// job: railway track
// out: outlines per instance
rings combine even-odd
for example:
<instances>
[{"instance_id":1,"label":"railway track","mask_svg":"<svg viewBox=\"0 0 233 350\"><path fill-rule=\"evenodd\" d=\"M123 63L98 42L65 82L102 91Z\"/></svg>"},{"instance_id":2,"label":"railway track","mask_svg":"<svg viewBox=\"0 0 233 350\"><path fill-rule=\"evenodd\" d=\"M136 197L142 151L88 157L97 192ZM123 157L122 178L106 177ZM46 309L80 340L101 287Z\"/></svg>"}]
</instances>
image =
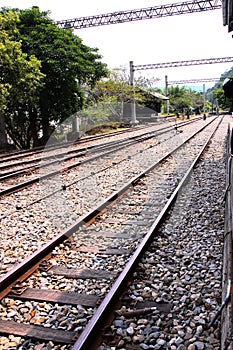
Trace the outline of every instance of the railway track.
<instances>
[{"instance_id":1,"label":"railway track","mask_svg":"<svg viewBox=\"0 0 233 350\"><path fill-rule=\"evenodd\" d=\"M59 142L59 144L49 144L45 146L41 146L35 147L31 149L11 151L12 152L6 152L0 153L0 164L7 161L5 160L12 161L22 159L28 156L34 156L40 154L44 152L45 148L47 149L54 150L59 149L64 146L64 147L84 144L87 145L87 143L100 140L101 143L103 139L112 138L117 135L121 135L131 133L135 133L135 130L139 131L144 129L148 129L148 125L139 125L135 128L128 127L126 124L123 130L114 131L108 134L99 134L87 136L83 134L82 138L75 141L71 141ZM173 116L164 118L160 121L156 122L156 125L162 124L167 121L169 122L173 122ZM190 120L191 122L202 117L195 117L194 119ZM152 125L153 123L149 124Z\"/></svg>"},{"instance_id":2,"label":"railway track","mask_svg":"<svg viewBox=\"0 0 233 350\"><path fill-rule=\"evenodd\" d=\"M133 134L137 137L136 135L142 133L144 129L148 129L148 126L141 126L136 128L132 128L125 130L117 131L113 133L105 135L96 135L85 137L75 142L66 142L64 143L60 142L56 145L50 145L49 143L44 147L40 147L33 149L4 154L0 156L0 180L4 181L10 178L24 174L31 173L37 170L42 166L41 161L51 163L52 161L56 164L62 156L66 156L68 160L73 158L85 155L89 151L100 143L104 144L102 140L110 139L110 141L105 141L105 144L109 144L114 143L114 138L118 137L127 133L127 135ZM57 157L57 160L55 160L54 153ZM81 146L85 143L85 147Z\"/></svg>"},{"instance_id":3,"label":"railway track","mask_svg":"<svg viewBox=\"0 0 233 350\"><path fill-rule=\"evenodd\" d=\"M146 140L154 137L154 135L156 128L152 131L146 132L138 136L134 136L112 141L90 146L86 145L84 148L80 148L71 150L66 148L70 146L60 147L60 149L46 149L40 158L25 160L14 164L10 163L0 166L0 170L2 170L10 168L11 170L7 172L1 173L0 178L1 182L9 188L2 192L3 195L15 190L13 185L11 190L9 186L12 182L25 182L25 177L17 179L15 179L16 176L20 176L24 174L30 174L26 178L28 180L22 187L27 186L27 182L34 183L39 181L39 176L38 171L45 167L49 166L54 167L61 162L61 160L65 163L76 158L80 158L84 159L86 155L87 156L100 153L99 157L103 156L105 152L110 152L122 147L126 147L132 144ZM78 161L69 166L63 166L66 170L79 165L80 161ZM25 165L36 162L36 164L31 166L25 167ZM47 174L47 176L53 176L55 172L51 172L51 174ZM169 127L164 127L167 129L173 129L170 125ZM37 174L33 174L35 170L37 170ZM16 166L16 170L11 169ZM8 181L9 179L13 179L13 181ZM18 169L18 165L20 168Z\"/></svg>"},{"instance_id":4,"label":"railway track","mask_svg":"<svg viewBox=\"0 0 233 350\"><path fill-rule=\"evenodd\" d=\"M96 172L95 168L99 169L98 158L105 159L106 169L110 166L116 168L119 161L119 157L121 157L122 161L130 162L129 157L137 159L134 155L141 152L141 157L147 150L146 158L148 155L148 148L155 148L158 142L160 143L164 143L171 138L172 142L176 142L175 139L177 135L174 129L169 127L165 126L165 130L169 129L169 133L163 135L164 130L156 131L157 137L150 138L155 133L150 131L149 135L145 135L144 143L140 144L136 140L135 147L128 145L127 150L127 156L123 155L123 159L121 153L125 146L121 145L117 146L119 152L119 156L116 156L116 148L115 151L108 148L107 151L103 152L98 148L100 154L95 155L94 151L89 152L90 156L85 160L77 162L71 162L68 166L60 162L57 166L53 164L43 167L41 170L40 176L35 176L30 180L17 183L10 187L7 186L2 182L6 188L1 192L2 196L0 200L2 219L5 215L5 211L9 217L9 209L13 212L31 205L31 203L39 202L42 198L49 197L48 193L51 193L51 189L41 184L44 178L44 183L47 183L47 179L53 175L57 174L54 181L61 185L59 188L58 184L55 192L61 192L63 188L69 187L71 183L77 183L77 172L76 167L78 167L78 174L83 172L81 165L85 166L84 173L87 173L87 167L90 173ZM44 187L45 187L44 196L39 192ZM70 182L73 171L75 180ZM22 189L29 187L27 191ZM138 160L141 164L141 159Z\"/></svg>"},{"instance_id":5,"label":"railway track","mask_svg":"<svg viewBox=\"0 0 233 350\"><path fill-rule=\"evenodd\" d=\"M208 145L222 123L226 126L220 119L216 119L204 130L171 153L166 155L136 175L118 191L111 194L101 203L92 210L81 216L77 221L25 259L21 263L2 275L0 282L0 294L2 299L1 310L3 317L0 322L0 333L14 335L18 341L24 344L29 344L27 339L38 339L39 343L34 340L30 341L37 346L49 346L47 342L51 341L55 349L64 346L55 344L72 344L65 345L64 349L96 349L95 342L100 343L100 338L96 341L96 335L103 327L103 323L114 318L113 309L121 308L120 296L129 282L129 278L142 258L152 240L154 235L161 227L171 207L179 196L183 187L190 177ZM124 337L117 337L112 326L111 331L102 333L103 349L111 349L111 342L118 346L121 340L123 349L125 345ZM150 314L158 313L158 301L153 306L130 311L131 317L144 312ZM163 244L163 236L155 238L155 245ZM43 306L47 310L53 321L43 316L45 312ZM127 344L133 349L140 348L136 340L135 344ZM11 314L7 311L11 304L16 306ZM160 269L158 260L155 269ZM160 346L165 345L160 338ZM145 344L144 349L152 348ZM62 318L68 313L68 318ZM152 347L158 350L162 347ZM86 294L80 293L85 289ZM51 284L53 288L47 288ZM20 320L23 324L19 326Z\"/></svg>"},{"instance_id":6,"label":"railway track","mask_svg":"<svg viewBox=\"0 0 233 350\"><path fill-rule=\"evenodd\" d=\"M60 153L56 153L48 156L46 153L44 159L40 164L35 166L34 169L40 170L38 175L33 175L33 169L23 169L16 171L12 170L6 175L0 176L1 186L0 197L22 189L40 181L43 178L47 179L60 173L80 166L81 165L96 159L105 157L117 151L135 144L140 143L143 145L143 142L154 140L160 135L171 132L171 134L168 138L173 136L174 127L169 125L157 130L150 131L140 136L135 136L131 138L115 141L109 145L109 143L98 146L93 149L87 150L64 151ZM15 176L20 175L30 170L30 176L16 179ZM66 162L76 158L77 157L83 158L77 162L72 162L66 166ZM181 123L179 127L189 124L191 122L184 122L186 123ZM60 166L61 162L64 163L62 167ZM68 155L75 152L75 155ZM46 171L42 171L44 167ZM84 158L87 154L87 159ZM7 180L10 179L10 182ZM50 159L50 161L46 160Z\"/></svg>"},{"instance_id":7,"label":"railway track","mask_svg":"<svg viewBox=\"0 0 233 350\"><path fill-rule=\"evenodd\" d=\"M52 182L46 182L41 184L43 197L40 194L40 188L37 188L35 192L25 190L7 197L2 202L2 217L0 221L1 232L9 231L8 236L2 235L0 246L9 252L10 258L3 261L1 266L0 273L5 272L23 257L26 252L33 252L37 246L45 243L54 236L54 232L59 231L70 225L86 213L99 202L121 187L138 173L142 172L145 167L149 168L153 163L152 158L157 165L165 161L169 154L175 147L176 141L178 149L182 143L182 138L177 134L178 139L170 139L170 142L161 143L155 147L151 148L149 144L142 153L140 149L129 157L129 152L121 154L121 159L117 154L115 159L111 159L110 164L108 159L93 163L89 165L86 164L81 173L73 172L73 178L70 173L66 175L66 181L61 183L56 177ZM192 134L198 138L198 131L207 125L204 123ZM11 239L17 234L17 241L12 243ZM181 150L178 157L182 159L183 155ZM54 196L54 188L50 191L53 185L57 190ZM63 221L60 217L60 211L63 212ZM25 237L30 237L30 241L25 242ZM157 189L159 186L160 180L158 177L157 182ZM177 167L175 161L173 161L173 167ZM56 209L51 204L56 202ZM62 186L66 186L66 190L62 190ZM212 123L207 127L212 129ZM111 182L110 187L108 184L109 178ZM175 181L168 179L168 183ZM43 234L43 232L50 232L50 234ZM185 138L188 144L189 137Z\"/></svg>"},{"instance_id":8,"label":"railway track","mask_svg":"<svg viewBox=\"0 0 233 350\"><path fill-rule=\"evenodd\" d=\"M78 143L78 148L70 149L70 144L65 145L55 149L50 147L46 148L40 157L35 158L33 153L33 157L29 159L25 159L25 155L23 153L23 159L18 162L11 162L15 159L15 155L8 163L4 158L3 165L0 165L0 177L1 187L0 196L11 193L17 190L38 182L40 177L43 176L41 173L42 168L51 167L55 168L59 166L62 159L65 171L71 169L80 165L83 160L91 155L97 154L97 158L102 157L107 153L108 154L124 147L127 147L131 145L152 139L162 133L167 133L174 130L174 126L169 123L166 124L161 126L159 124L154 126L152 130L141 132L146 128L139 128L141 133L137 135L110 141L95 145L90 145L86 144L82 149ZM184 122L180 122L178 127L180 128L185 125L188 125L201 118L196 118L196 119ZM46 178L56 175L57 171L51 171L51 174L46 174ZM78 157L79 161L71 162ZM102 138L98 137L98 141L104 138L102 134ZM15 185L16 181L19 185Z\"/></svg>"},{"instance_id":9,"label":"railway track","mask_svg":"<svg viewBox=\"0 0 233 350\"><path fill-rule=\"evenodd\" d=\"M91 136L87 136L82 138L77 141L71 142L60 142L52 146L49 142L46 146L32 149L9 153L5 153L0 156L0 176L4 177L14 172L12 168L16 167L15 171L25 171L25 172L33 170L33 168L37 169L37 165L40 165L41 160L45 161L46 159L49 160L53 158L55 153L60 157L66 155L66 156L89 150L99 145L110 145L114 143L114 139L121 137L122 141L128 138L130 139L130 134L134 134L136 138L141 135L146 134L153 124L149 126L147 125L139 126L135 128L128 128L120 131L116 131L108 134L99 134ZM12 171L4 171L10 168ZM82 147L83 143L86 146ZM158 128L159 124L156 124ZM124 135L127 135L125 139ZM134 136L131 137L134 139Z\"/></svg>"},{"instance_id":10,"label":"railway track","mask_svg":"<svg viewBox=\"0 0 233 350\"><path fill-rule=\"evenodd\" d=\"M101 139L111 138L112 136L119 135L130 132L135 132L135 129L130 128L126 128L126 130L115 131L111 134L103 135L104 134L100 134L89 136L83 136L81 140L80 138L78 141L72 142L74 141L70 142L67 141L63 143L61 142L60 141L58 145L55 144L51 144L47 145L47 149L53 150L58 149L58 150L63 146L67 147L67 145L81 144L85 144L90 141L103 140ZM45 147L43 146L39 146L31 149L15 151L0 154L0 163L6 161L6 159L11 160L16 160L27 157L29 155L35 155L40 154L44 151ZM137 130L143 129L148 127L143 125L144 126L139 126L138 125Z\"/></svg>"}]
</instances>

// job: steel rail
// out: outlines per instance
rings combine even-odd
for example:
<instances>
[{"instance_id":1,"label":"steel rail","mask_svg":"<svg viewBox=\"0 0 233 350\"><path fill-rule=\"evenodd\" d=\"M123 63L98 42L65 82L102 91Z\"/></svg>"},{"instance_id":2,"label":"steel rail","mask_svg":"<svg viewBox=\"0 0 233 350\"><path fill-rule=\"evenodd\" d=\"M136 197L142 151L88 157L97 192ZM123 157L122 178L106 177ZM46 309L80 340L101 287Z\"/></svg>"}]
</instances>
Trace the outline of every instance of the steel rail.
<instances>
[{"instance_id":1,"label":"steel rail","mask_svg":"<svg viewBox=\"0 0 233 350\"><path fill-rule=\"evenodd\" d=\"M124 268L106 296L83 332L81 333L72 350L95 350L96 348L95 340L103 328L103 325L106 324L106 320L112 312L114 307L114 304L118 302L121 294L134 270L142 256L153 239L156 232L159 228L166 217L171 207L175 201L179 193L187 182L191 175L194 168L197 164L205 150L209 144L211 139L217 130L222 121L222 117L220 121L196 157L171 196L150 228Z\"/></svg>"},{"instance_id":2,"label":"steel rail","mask_svg":"<svg viewBox=\"0 0 233 350\"><path fill-rule=\"evenodd\" d=\"M29 264L26 268L24 272L25 272L24 278L23 279L21 275L18 275L18 279L15 282L22 281L28 276L32 273L34 272L35 268L34 264L31 264L29 260ZM15 329L12 327L14 327L12 324L11 328L9 327L7 331L7 327L4 327L5 333L13 334L17 335L21 334L21 332L20 327L19 327ZM37 267L39 267L39 263L44 260L42 255L40 255L39 258L40 259L36 261ZM61 342L61 335L57 338L55 339L53 333L53 341L58 342L59 344L59 339ZM72 334L72 343L73 345L75 341L75 339ZM10 290L11 286L7 286L8 290L8 292L12 291ZM92 349L88 346L89 347L85 347L82 349L88 349L88 350ZM93 221L93 219L94 217L92 212L92 218L87 218ZM68 234L66 235L70 235L73 233L70 231L66 233ZM50 253L50 249L46 252L48 253L47 255L49 256L51 252ZM10 276L8 281L12 282L11 276ZM36 338L40 337L39 333L38 335L35 335ZM60 243L64 241L61 238ZM68 339L71 335L71 334L68 334ZM101 213L97 213L97 214L96 217L97 216ZM1 295L2 298L5 295ZM49 340L51 338L45 338ZM43 338L38 338L41 339L45 339ZM93 346L92 341L91 344ZM117 196L116 199L118 198ZM1 281L0 284L1 286Z\"/></svg>"},{"instance_id":3,"label":"steel rail","mask_svg":"<svg viewBox=\"0 0 233 350\"><path fill-rule=\"evenodd\" d=\"M99 174L104 171L105 171L111 167L121 163L127 159L129 158L127 157L116 163L114 162L113 164L109 165L106 167L82 178L74 181L70 183L63 185L58 189L50 193L31 202L23 206L18 206L17 209L13 210L12 212L7 214L8 215L3 215L0 219L1 220L8 218L11 215L17 211L22 209L26 209L35 204L40 202L41 201L51 197L56 194L62 191L63 191L73 185L94 175ZM183 125L185 125L194 122L194 120L188 120L190 121L184 123L182 122L181 121L179 127ZM155 136L158 136L164 133L162 130L161 132L156 134ZM166 129L166 128L167 127L163 128ZM151 148L150 145L149 148Z\"/></svg>"},{"instance_id":4,"label":"steel rail","mask_svg":"<svg viewBox=\"0 0 233 350\"><path fill-rule=\"evenodd\" d=\"M50 155L46 155L45 151L51 151L58 150L62 148L68 147L73 144L67 143L69 144L61 144L60 146L53 149L48 148L48 149L44 148L43 152L44 151L45 155L43 157L33 158L35 159L23 160L23 161L11 164L3 165L2 167L0 164L0 171L8 168L12 168L14 166L18 166L22 164L30 164L35 162L39 162L42 160L46 160L53 159L56 157L64 156L65 155L72 154L80 152L85 152L81 154L81 156L86 154L87 152L88 151L99 146L100 145L95 145L74 150L62 151L62 152ZM34 165L35 169L39 167L45 166L49 164L53 164L53 162L51 163L50 161L50 163L43 165L38 165L40 166ZM101 145L106 145L110 143L110 144L115 142L117 141L112 141L104 143ZM5 174L1 175L0 173L0 180L5 179ZM25 168L22 170L32 170L33 166L29 166L31 167ZM10 161L24 157L24 155L21 156L23 157L18 157L11 159L9 159ZM59 162L59 160L55 160L54 162ZM0 162L4 162L5 160L1 161ZM9 173L9 174L14 172L13 171ZM38 153L42 153L41 151ZM122 139L123 140L127 138Z\"/></svg>"},{"instance_id":5,"label":"steel rail","mask_svg":"<svg viewBox=\"0 0 233 350\"><path fill-rule=\"evenodd\" d=\"M108 141L100 144L94 145L73 150L69 150L50 155L46 155L46 151L50 151L62 149L66 147L68 148L70 145L74 145L76 143L71 143L61 144L53 149L44 147L45 156L27 160L11 164L0 166L0 171L9 168L23 164L30 164L34 162L39 162L42 160L47 160L57 158L61 156L77 153L77 155L82 156L86 154L90 150L94 152L93 150L98 148L102 146L106 146L109 145L130 139L134 139L138 138L143 135L145 135L149 132L145 132L147 133L130 137L126 137L119 140ZM15 171L11 171L5 174L0 174L0 181L7 179L10 175L15 173L16 175L35 169L35 170L42 167L53 164L61 160L57 159L47 164L33 165L26 168L23 168L21 173L19 172L22 170ZM96 139L108 137L128 132L132 132L136 130L131 129L126 131L120 131L114 134L102 135ZM17 157L9 159L10 161L24 157L24 155L20 156L22 157ZM76 157L75 156L63 159L66 161L71 159ZM148 128L144 126L139 129L142 129ZM4 160L0 161L0 163L6 161ZM42 153L40 150L38 153ZM35 154L38 152L36 150ZM79 155L78 153L82 153Z\"/></svg>"},{"instance_id":6,"label":"steel rail","mask_svg":"<svg viewBox=\"0 0 233 350\"><path fill-rule=\"evenodd\" d=\"M97 155L67 166L61 167L63 168L46 174L38 176L30 180L28 180L8 188L4 190L0 191L0 197L6 195L7 195L22 189L31 185L37 183L41 180L49 178L59 174L65 171L67 171L73 168L84 164L91 161L102 157L116 151L126 147L132 144L142 141L142 135L137 136L133 136L129 138L124 138L120 141L128 143L130 144L124 144L116 148L103 153ZM159 134L153 135L153 134L158 131L172 128L175 127L170 125L159 129L159 130L148 132L143 135L148 135L152 134L152 136L146 136L144 140L155 137ZM95 148L99 148L103 146L107 146L119 143L119 139L118 141L114 141L110 142L104 144L91 147L94 154ZM42 168L55 163L58 163L62 160L56 160L53 162L47 163L43 165L43 164L36 168ZM13 175L5 176L0 177L0 181L5 180ZM183 123L179 126L191 123L197 120L190 120L189 122ZM74 156L69 156L71 157L66 157L65 161L70 160L74 158ZM86 155L87 152L85 152L79 156Z\"/></svg>"},{"instance_id":7,"label":"steel rail","mask_svg":"<svg viewBox=\"0 0 233 350\"><path fill-rule=\"evenodd\" d=\"M20 159L24 157L33 155L38 153L42 153L48 151L58 150L61 148L67 148L74 145L84 143L98 139L106 138L120 134L128 132L132 132L136 130L130 129L127 130L122 130L120 131L107 134L96 135L81 139L80 140L71 142L71 141L64 142L58 143L60 144L54 145L46 146L37 150L34 149L21 151L3 156L0 155L0 163L1 163L5 162L7 157L7 161L10 161ZM25 163L29 164L34 161L41 160L41 157L38 157L37 159L25 161ZM8 167L9 167L13 166L11 164L9 165L0 166L0 170L2 170ZM84 147L77 150L76 151L84 150L86 151L87 147ZM66 152L62 152L57 154L58 155L65 154L67 153ZM91 146L88 147L88 148L89 149L95 147L95 145ZM48 159L51 157L49 156L47 157L43 157L43 159ZM74 153L75 151L75 150L67 152L68 153ZM144 130L145 126L140 128ZM24 154L28 152L29 154L27 155ZM18 164L20 165L20 161Z\"/></svg>"},{"instance_id":8,"label":"steel rail","mask_svg":"<svg viewBox=\"0 0 233 350\"><path fill-rule=\"evenodd\" d=\"M0 197L12 193L29 186L35 183L37 183L41 180L57 175L65 171L67 171L75 167L79 166L83 164L102 157L116 151L116 148L108 151L86 159L72 164L64 167L61 169L47 173L48 174L38 176L30 180L25 181L14 186L8 188L4 190L0 191ZM127 141L131 144L138 142L141 142L141 139L138 140L136 139L141 137L141 135L139 136L134 136L130 138L130 140L126 139L126 138L121 141L123 142L127 142ZM51 162L35 166L35 170L39 168L42 168L54 164L58 163L62 160L60 159ZM0 181L13 177L12 174L11 174L4 176L0 176ZM69 156L71 157L67 157L62 161L67 161L72 159L76 157L74 156ZM90 152L86 151L81 154L76 155L79 156L77 157L84 156ZM128 146L128 144L123 144L122 146L118 147L117 146L117 150ZM16 172L15 175L16 175L24 173L24 169L20 172ZM116 141L114 141L112 146L110 147L115 147ZM89 148L89 149L94 148L94 146ZM64 151L64 154L68 154L69 152L65 153ZM32 170L30 167L29 171ZM73 151L70 152L73 153ZM152 137L154 136L149 136Z\"/></svg>"},{"instance_id":9,"label":"steel rail","mask_svg":"<svg viewBox=\"0 0 233 350\"><path fill-rule=\"evenodd\" d=\"M62 161L68 161L72 159L77 158L84 156L90 152L84 148L83 149L77 150L73 150L55 154L57 155L52 155L39 158L35 160L28 160L28 162L23 161L19 163L8 165L3 167L1 168L0 166L0 170L3 168L7 169L7 168L35 162L40 162L44 160L52 159L54 160L45 163L32 165L28 167L14 171L13 170L9 172L2 174L0 174L0 182L14 177L18 175L21 175L29 172L32 171L56 164ZM70 154L74 154L68 157L62 158L59 158L63 156L64 156Z\"/></svg>"},{"instance_id":10,"label":"steel rail","mask_svg":"<svg viewBox=\"0 0 233 350\"><path fill-rule=\"evenodd\" d=\"M54 145L42 147L35 148L27 150L23 150L16 152L4 154L0 154L0 163L6 162L6 160L9 161L17 160L28 156L48 151L59 150L60 148L72 146L77 144L84 143L91 141L107 138L117 135L121 135L121 134L134 132L142 129L146 129L149 127L144 125L136 128L129 128L126 130L122 130L108 134L101 134L90 136L85 137L74 142L59 143L59 145ZM98 146L98 145L91 146L80 148L76 151L83 151L87 150L92 149ZM0 164L0 171L9 167L15 166L17 163L1 166ZM70 151L59 153L57 155L74 153L75 151ZM39 157L33 160L27 162L29 163L35 161L41 161L42 157ZM168 117L161 117L165 119L163 120L168 120L171 116ZM48 157L43 157L44 159L48 159L49 155ZM18 165L22 164L18 161ZM116 140L115 142L117 142L120 140ZM110 143L113 142L115 141L110 141Z\"/></svg>"},{"instance_id":11,"label":"steel rail","mask_svg":"<svg viewBox=\"0 0 233 350\"><path fill-rule=\"evenodd\" d=\"M33 154L41 153L48 150L54 150L58 149L62 147L68 147L72 145L80 144L104 138L109 138L109 137L128 132L133 132L136 130L133 128L129 128L126 130L115 131L109 134L101 134L86 136L76 141L73 141L59 142L59 144L54 144L42 146L35 147L31 149L15 151L6 153L0 153L0 163L5 162L6 158L9 160L13 160L23 158L27 152L29 157L32 153ZM148 126L138 126L137 129L138 130L146 128Z\"/></svg>"},{"instance_id":12,"label":"steel rail","mask_svg":"<svg viewBox=\"0 0 233 350\"><path fill-rule=\"evenodd\" d=\"M178 3L168 4L155 6L153 7L121 11L91 16L81 17L79 18L57 21L54 23L63 29L80 29L113 24L143 20L158 18L191 13L208 11L211 10L221 9L222 6L221 1L211 0L195 0L191 1L185 1Z\"/></svg>"},{"instance_id":13,"label":"steel rail","mask_svg":"<svg viewBox=\"0 0 233 350\"><path fill-rule=\"evenodd\" d=\"M209 125L204 124L204 126L178 146L161 158L149 167L131 179L117 191L114 192L99 204L91 210L76 221L75 223L64 230L53 239L51 240L15 267L0 278L0 299L7 295L12 287L18 281L22 281L36 270L40 263L44 260L48 258L52 251L55 247L63 242L68 238L82 226L91 221L105 211L106 208L114 202L131 188L142 178L179 149ZM210 122L212 123L217 117Z\"/></svg>"}]
</instances>

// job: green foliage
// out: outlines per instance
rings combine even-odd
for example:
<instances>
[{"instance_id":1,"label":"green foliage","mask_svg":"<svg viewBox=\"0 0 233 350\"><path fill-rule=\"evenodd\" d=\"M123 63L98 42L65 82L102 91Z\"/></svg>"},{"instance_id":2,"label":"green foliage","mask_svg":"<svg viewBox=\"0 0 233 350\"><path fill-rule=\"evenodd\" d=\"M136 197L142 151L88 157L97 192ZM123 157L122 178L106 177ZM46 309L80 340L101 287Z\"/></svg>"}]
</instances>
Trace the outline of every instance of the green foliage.
<instances>
[{"instance_id":1,"label":"green foliage","mask_svg":"<svg viewBox=\"0 0 233 350\"><path fill-rule=\"evenodd\" d=\"M225 97L224 92L222 88L217 88L217 89L213 91L213 99L217 101L215 102L218 102L218 106L222 109L225 110L229 110L231 106L231 101Z\"/></svg>"},{"instance_id":2,"label":"green foliage","mask_svg":"<svg viewBox=\"0 0 233 350\"><path fill-rule=\"evenodd\" d=\"M193 90L184 86L181 87L177 86L172 86L168 88L169 92L169 99L170 111L173 112L179 112L183 113L184 109L188 109L190 111L197 108L202 108L203 106L203 95L199 92Z\"/></svg>"},{"instance_id":3,"label":"green foliage","mask_svg":"<svg viewBox=\"0 0 233 350\"><path fill-rule=\"evenodd\" d=\"M225 97L224 92L222 86L226 78L229 78L233 76L233 67L223 73L220 78L216 83L211 89L208 89L207 94L206 94L209 99L214 101L216 106L217 104L219 108L223 110L227 110L231 111L233 110L232 105L232 101L229 99Z\"/></svg>"},{"instance_id":4,"label":"green foliage","mask_svg":"<svg viewBox=\"0 0 233 350\"><path fill-rule=\"evenodd\" d=\"M64 30L59 28L47 17L47 13L42 13L37 10L20 11L20 18L21 22L19 28L22 42L23 50L29 53L34 53L41 62L42 67L41 71L46 75L44 88L42 89L40 97L40 116L45 139L50 135L49 125L51 121L62 121L83 107L84 99L84 94L81 86L85 84L92 87L98 79L106 74L106 66L98 60L102 57L97 53L97 49L93 49L83 44L81 39L73 34L72 30Z\"/></svg>"},{"instance_id":5,"label":"green foliage","mask_svg":"<svg viewBox=\"0 0 233 350\"><path fill-rule=\"evenodd\" d=\"M7 99L10 93L9 91L10 89L10 85L6 83L2 84L1 82L0 84L0 108L2 112L7 108ZM1 47L0 49L1 51Z\"/></svg>"},{"instance_id":6,"label":"green foliage","mask_svg":"<svg viewBox=\"0 0 233 350\"><path fill-rule=\"evenodd\" d=\"M34 56L30 56L22 52L22 47L21 42L15 40L18 34L17 25L19 20L17 14L13 11L7 11L3 13L0 13L0 68L1 74L0 83L1 99L0 97L1 116L0 114L1 120L0 125L1 129L0 134L0 140L2 147L6 143L5 130L5 125L8 133L14 141L17 146L25 146L21 131L24 131L30 123L30 117L29 108L36 108L39 98L39 91L43 84L44 75L40 71L40 63ZM12 120L21 108L25 118L21 128L15 130Z\"/></svg>"},{"instance_id":7,"label":"green foliage","mask_svg":"<svg viewBox=\"0 0 233 350\"><path fill-rule=\"evenodd\" d=\"M93 102L91 103L111 101L113 99L126 102L131 100L134 93L134 87L130 86L126 77L121 73L125 73L119 69L116 69L110 72L109 72L107 77L98 81L93 89L92 87L85 89L88 93L88 99L87 103Z\"/></svg>"},{"instance_id":8,"label":"green foliage","mask_svg":"<svg viewBox=\"0 0 233 350\"><path fill-rule=\"evenodd\" d=\"M51 122L60 122L76 112L83 107L84 99L84 92L82 88L83 84L93 87L97 81L103 76L107 75L106 65L100 62L100 56L97 49L93 49L83 44L82 40L73 33L71 29L63 30L56 26L48 16L49 12L42 12L37 8L23 10L15 9L11 11L8 9L2 9L2 18L6 18L10 16L17 18L13 25L8 18L7 35L11 35L12 45L16 46L11 48L11 53L17 48L23 51L21 58L14 59L14 65L15 69L11 70L12 78L11 80L12 84L11 88L14 96L16 91L20 87L17 100L11 98L11 105L6 107L6 113L11 116L11 123L8 124L8 130L12 135L18 133L25 119L25 133L22 133L24 140L20 140L20 147L28 147L32 137L34 145L38 144L38 133L42 128L43 134L42 142L46 142L50 134ZM9 84L1 87L1 91L5 93L5 99L10 96L7 92L9 88ZM15 70L17 66L21 70L22 74L19 80ZM7 69L7 60L4 61L4 69ZM24 69L20 68L25 58ZM4 80L1 84L6 84L9 82ZM11 59L8 65L12 64ZM28 115L32 115L28 120Z\"/></svg>"},{"instance_id":9,"label":"green foliage","mask_svg":"<svg viewBox=\"0 0 233 350\"><path fill-rule=\"evenodd\" d=\"M126 69L122 68L116 68L109 72L107 77L102 79L97 82L94 88L86 88L86 92L88 93L87 106L87 112L89 111L93 118L99 123L102 121L102 123L106 122L106 118L115 120L122 121L123 116L124 104L130 103L134 100L138 104L143 105L148 98L144 90L153 92L154 90L152 87L154 81L146 78L140 77L135 79L134 86L129 85L129 77L127 74Z\"/></svg>"}]
</instances>

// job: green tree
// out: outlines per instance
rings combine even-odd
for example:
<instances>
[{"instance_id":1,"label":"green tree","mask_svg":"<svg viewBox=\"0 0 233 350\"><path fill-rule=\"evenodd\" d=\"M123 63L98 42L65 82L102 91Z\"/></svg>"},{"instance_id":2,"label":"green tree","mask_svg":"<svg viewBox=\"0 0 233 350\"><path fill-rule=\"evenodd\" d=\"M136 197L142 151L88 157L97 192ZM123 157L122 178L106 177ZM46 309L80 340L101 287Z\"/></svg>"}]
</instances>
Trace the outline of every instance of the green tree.
<instances>
[{"instance_id":1,"label":"green tree","mask_svg":"<svg viewBox=\"0 0 233 350\"><path fill-rule=\"evenodd\" d=\"M232 101L225 97L224 92L222 88L222 87L214 90L213 95L214 100L216 100L216 103L219 107L220 108L224 110L229 110L229 111L233 110L232 107Z\"/></svg>"},{"instance_id":2,"label":"green tree","mask_svg":"<svg viewBox=\"0 0 233 350\"><path fill-rule=\"evenodd\" d=\"M173 112L183 112L184 109L192 110L194 108L202 108L203 106L203 95L199 92L193 90L184 86L181 87L177 86L172 86L168 88L169 92L170 110Z\"/></svg>"},{"instance_id":3,"label":"green tree","mask_svg":"<svg viewBox=\"0 0 233 350\"><path fill-rule=\"evenodd\" d=\"M226 78L229 78L233 76L233 67L223 73L222 74L219 79L212 88L208 89L206 94L208 98L214 102L221 109L226 110L233 111L233 101L225 97L224 92L222 86Z\"/></svg>"},{"instance_id":4,"label":"green tree","mask_svg":"<svg viewBox=\"0 0 233 350\"><path fill-rule=\"evenodd\" d=\"M109 72L108 76L102 79L97 82L94 88L87 89L88 97L87 103L92 110L96 108L96 113L99 109L101 115L101 108L108 106L108 117L111 115L118 118L119 121L121 121L123 117L123 108L125 103L130 103L134 100L138 104L143 105L146 100L146 96L145 91L151 92L156 91L152 87L154 80L146 78L140 76L134 80L134 86L131 86L129 82L129 77L125 68L116 68ZM101 122L101 116L99 116L98 121ZM104 119L106 120L106 114Z\"/></svg>"},{"instance_id":5,"label":"green tree","mask_svg":"<svg viewBox=\"0 0 233 350\"><path fill-rule=\"evenodd\" d=\"M23 135L27 130L28 134L27 142L34 135L28 131L32 128L33 120L31 111L36 108L39 96L38 92L42 85L43 75L40 71L40 62L33 56L29 56L22 52L21 43L15 40L18 32L17 30L18 16L14 11L8 11L6 12L0 13L0 68L1 72L0 79L0 93L1 91L0 106L1 110L0 117L0 146L3 148L7 147L7 142L6 131L10 136L18 147L23 147L27 146ZM20 115L20 109L21 109L25 117L20 126L12 122L15 115ZM27 107L22 109L23 105Z\"/></svg>"},{"instance_id":6,"label":"green tree","mask_svg":"<svg viewBox=\"0 0 233 350\"><path fill-rule=\"evenodd\" d=\"M19 38L22 42L23 51L30 55L34 54L41 63L41 71L45 76L44 85L40 93L39 108L37 111L37 118L41 124L43 132L43 142L46 142L51 132L51 121L60 122L73 114L83 107L84 101L84 92L82 86L84 85L93 87L98 79L107 74L107 66L100 61L101 57L96 48L91 48L83 44L82 40L69 29L61 29L54 24L52 20L48 17L49 12L42 12L37 8L31 9L18 11L20 19L19 27Z\"/></svg>"}]
</instances>

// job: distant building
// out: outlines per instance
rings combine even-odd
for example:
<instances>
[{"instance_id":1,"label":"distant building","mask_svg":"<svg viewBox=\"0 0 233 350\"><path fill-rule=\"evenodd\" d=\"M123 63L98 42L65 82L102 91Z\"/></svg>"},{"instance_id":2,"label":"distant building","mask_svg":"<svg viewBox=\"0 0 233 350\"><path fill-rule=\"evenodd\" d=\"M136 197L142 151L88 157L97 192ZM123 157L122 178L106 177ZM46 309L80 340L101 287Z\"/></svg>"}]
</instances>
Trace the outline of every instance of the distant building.
<instances>
[{"instance_id":1,"label":"distant building","mask_svg":"<svg viewBox=\"0 0 233 350\"><path fill-rule=\"evenodd\" d=\"M141 105L137 103L135 104L136 118L139 122L148 122L152 121L157 120L157 118L161 113L162 108L162 104L166 101L170 99L169 98L157 92L149 92L145 90L139 89L140 93L142 93L142 91L145 98L145 101L143 105ZM124 120L131 120L132 112L132 107L130 103L126 103L125 105L124 103L124 109L123 116Z\"/></svg>"}]
</instances>

